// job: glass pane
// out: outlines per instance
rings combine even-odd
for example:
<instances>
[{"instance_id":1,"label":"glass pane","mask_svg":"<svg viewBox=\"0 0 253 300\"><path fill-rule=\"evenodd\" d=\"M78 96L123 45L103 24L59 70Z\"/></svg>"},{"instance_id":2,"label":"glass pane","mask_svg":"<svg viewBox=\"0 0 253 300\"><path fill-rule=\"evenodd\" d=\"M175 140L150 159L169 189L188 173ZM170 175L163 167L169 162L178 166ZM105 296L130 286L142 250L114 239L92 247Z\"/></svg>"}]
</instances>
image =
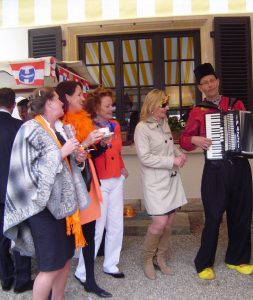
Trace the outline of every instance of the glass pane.
<instances>
[{"instance_id":1,"label":"glass pane","mask_svg":"<svg viewBox=\"0 0 253 300\"><path fill-rule=\"evenodd\" d=\"M184 83L193 83L195 82L193 70L194 70L194 61L183 61L185 62L181 62L181 82Z\"/></svg>"},{"instance_id":2,"label":"glass pane","mask_svg":"<svg viewBox=\"0 0 253 300\"><path fill-rule=\"evenodd\" d=\"M136 90L137 93L137 89L130 90L128 89L126 89L123 98L123 110L128 111L130 111L134 109L133 106L134 106L134 102L138 97L138 96L133 94L134 90ZM136 106L136 110L138 107L139 106Z\"/></svg>"},{"instance_id":3,"label":"glass pane","mask_svg":"<svg viewBox=\"0 0 253 300\"><path fill-rule=\"evenodd\" d=\"M97 66L88 66L87 68L92 78L98 83L100 83L99 80L99 67Z\"/></svg>"},{"instance_id":4,"label":"glass pane","mask_svg":"<svg viewBox=\"0 0 253 300\"><path fill-rule=\"evenodd\" d=\"M192 107L194 104L196 98L195 93L195 86L182 86L182 106L187 107L185 106L190 107L188 106Z\"/></svg>"},{"instance_id":5,"label":"glass pane","mask_svg":"<svg viewBox=\"0 0 253 300\"><path fill-rule=\"evenodd\" d=\"M169 95L169 104L170 108L180 107L180 103L179 90L179 86L168 86L170 87L166 87L166 94Z\"/></svg>"},{"instance_id":6,"label":"glass pane","mask_svg":"<svg viewBox=\"0 0 253 300\"><path fill-rule=\"evenodd\" d=\"M137 71L137 65L135 64L124 64L123 67L124 85L125 86L136 86L138 84Z\"/></svg>"},{"instance_id":7,"label":"glass pane","mask_svg":"<svg viewBox=\"0 0 253 300\"><path fill-rule=\"evenodd\" d=\"M193 59L194 57L193 41L193 37L181 37L180 40L180 53L181 59Z\"/></svg>"},{"instance_id":8,"label":"glass pane","mask_svg":"<svg viewBox=\"0 0 253 300\"><path fill-rule=\"evenodd\" d=\"M141 39L139 40L138 41L138 60L141 61L152 61L152 43L151 39Z\"/></svg>"},{"instance_id":9,"label":"glass pane","mask_svg":"<svg viewBox=\"0 0 253 300\"><path fill-rule=\"evenodd\" d=\"M86 60L86 64L99 64L99 58L98 43L96 42L92 43L87 43L85 44Z\"/></svg>"},{"instance_id":10,"label":"glass pane","mask_svg":"<svg viewBox=\"0 0 253 300\"><path fill-rule=\"evenodd\" d=\"M130 112L126 112L124 113L125 117L125 121L124 128L127 132L127 137L126 137L128 141L133 141L134 134L135 128L139 121L140 114L139 111L134 111Z\"/></svg>"},{"instance_id":11,"label":"glass pane","mask_svg":"<svg viewBox=\"0 0 253 300\"><path fill-rule=\"evenodd\" d=\"M165 84L179 84L179 63L177 62L167 62L169 63L165 63Z\"/></svg>"},{"instance_id":12,"label":"glass pane","mask_svg":"<svg viewBox=\"0 0 253 300\"><path fill-rule=\"evenodd\" d=\"M114 46L112 41L104 41L106 42L101 42L101 62L104 63L114 63Z\"/></svg>"},{"instance_id":13,"label":"glass pane","mask_svg":"<svg viewBox=\"0 0 253 300\"><path fill-rule=\"evenodd\" d=\"M136 88L125 88L124 91L123 106L123 110L128 110L135 111L139 109L139 102L138 89Z\"/></svg>"},{"instance_id":14,"label":"glass pane","mask_svg":"<svg viewBox=\"0 0 253 300\"><path fill-rule=\"evenodd\" d=\"M176 38L164 38L164 59L167 60L174 60L179 59L178 54L178 39Z\"/></svg>"},{"instance_id":15,"label":"glass pane","mask_svg":"<svg viewBox=\"0 0 253 300\"><path fill-rule=\"evenodd\" d=\"M114 65L105 65L107 66L102 66L102 83L104 87L114 87L115 85L115 69Z\"/></svg>"},{"instance_id":16,"label":"glass pane","mask_svg":"<svg viewBox=\"0 0 253 300\"><path fill-rule=\"evenodd\" d=\"M126 40L122 42L123 46L123 62L135 62L137 60L136 53L136 41L134 40Z\"/></svg>"},{"instance_id":17,"label":"glass pane","mask_svg":"<svg viewBox=\"0 0 253 300\"><path fill-rule=\"evenodd\" d=\"M139 66L139 73L140 81L139 79L140 85L153 85L153 65L150 63L140 63Z\"/></svg>"},{"instance_id":18,"label":"glass pane","mask_svg":"<svg viewBox=\"0 0 253 300\"><path fill-rule=\"evenodd\" d=\"M140 94L141 108L143 103L144 103L146 95L153 89L153 87L147 88L143 87L145 88L141 88L140 90Z\"/></svg>"}]
</instances>

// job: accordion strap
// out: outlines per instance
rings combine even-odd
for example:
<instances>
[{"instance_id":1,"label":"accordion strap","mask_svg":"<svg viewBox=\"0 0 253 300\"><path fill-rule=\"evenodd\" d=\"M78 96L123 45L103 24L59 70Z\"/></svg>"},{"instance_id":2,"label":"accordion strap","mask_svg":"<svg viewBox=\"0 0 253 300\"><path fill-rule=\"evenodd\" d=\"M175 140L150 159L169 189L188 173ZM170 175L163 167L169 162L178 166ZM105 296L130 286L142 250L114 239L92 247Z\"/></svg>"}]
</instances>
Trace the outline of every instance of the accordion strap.
<instances>
[{"instance_id":1,"label":"accordion strap","mask_svg":"<svg viewBox=\"0 0 253 300\"><path fill-rule=\"evenodd\" d=\"M237 98L229 98L228 110L230 111L230 109L231 111L234 105L238 100Z\"/></svg>"},{"instance_id":2,"label":"accordion strap","mask_svg":"<svg viewBox=\"0 0 253 300\"><path fill-rule=\"evenodd\" d=\"M196 104L196 107L211 108L215 109L220 110L218 106L212 102L208 101L204 101L200 102L197 106Z\"/></svg>"}]
</instances>

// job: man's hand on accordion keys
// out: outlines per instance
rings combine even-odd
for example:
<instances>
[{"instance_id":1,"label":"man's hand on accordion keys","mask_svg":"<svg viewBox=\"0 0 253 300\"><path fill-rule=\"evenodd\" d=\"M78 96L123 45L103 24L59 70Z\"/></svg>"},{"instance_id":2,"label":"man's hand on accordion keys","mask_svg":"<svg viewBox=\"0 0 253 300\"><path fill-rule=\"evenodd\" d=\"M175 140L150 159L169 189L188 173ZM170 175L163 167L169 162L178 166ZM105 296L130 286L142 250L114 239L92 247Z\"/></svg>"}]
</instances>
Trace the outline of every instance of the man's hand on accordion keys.
<instances>
[{"instance_id":1,"label":"man's hand on accordion keys","mask_svg":"<svg viewBox=\"0 0 253 300\"><path fill-rule=\"evenodd\" d=\"M203 150L207 150L211 145L212 144L212 140L201 136L193 136L191 139L191 143L198 147L202 148Z\"/></svg>"}]
</instances>

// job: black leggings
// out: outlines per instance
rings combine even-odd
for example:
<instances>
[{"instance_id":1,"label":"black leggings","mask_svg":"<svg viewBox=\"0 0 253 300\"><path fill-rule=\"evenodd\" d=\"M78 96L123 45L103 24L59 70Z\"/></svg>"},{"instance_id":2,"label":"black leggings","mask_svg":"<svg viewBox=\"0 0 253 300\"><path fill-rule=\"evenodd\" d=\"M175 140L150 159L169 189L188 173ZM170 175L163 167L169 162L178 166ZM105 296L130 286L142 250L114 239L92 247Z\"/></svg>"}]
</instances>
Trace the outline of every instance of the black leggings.
<instances>
[{"instance_id":1,"label":"black leggings","mask_svg":"<svg viewBox=\"0 0 253 300\"><path fill-rule=\"evenodd\" d=\"M86 282L87 286L91 288L94 285L96 285L95 280L94 269L95 243L94 239L95 235L95 227L96 221L93 221L86 224L82 225L82 230L88 245L82 248L82 252L83 254L86 271L87 276L86 277Z\"/></svg>"}]
</instances>

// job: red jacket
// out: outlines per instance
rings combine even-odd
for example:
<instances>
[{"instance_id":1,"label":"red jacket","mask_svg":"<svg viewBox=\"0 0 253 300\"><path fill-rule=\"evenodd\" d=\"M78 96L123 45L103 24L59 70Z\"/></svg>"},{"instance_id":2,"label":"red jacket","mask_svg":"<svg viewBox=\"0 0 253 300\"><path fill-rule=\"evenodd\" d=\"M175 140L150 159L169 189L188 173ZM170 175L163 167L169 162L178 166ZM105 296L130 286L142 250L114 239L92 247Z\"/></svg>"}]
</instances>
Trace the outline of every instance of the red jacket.
<instances>
[{"instance_id":1,"label":"red jacket","mask_svg":"<svg viewBox=\"0 0 253 300\"><path fill-rule=\"evenodd\" d=\"M111 144L105 152L99 156L94 160L98 175L99 179L108 179L113 177L117 177L121 176L121 171L123 167L124 169L124 163L121 154L122 145L121 132L119 123L115 120L111 120L110 122L116 124L116 127L114 129L114 133Z\"/></svg>"},{"instance_id":2,"label":"red jacket","mask_svg":"<svg viewBox=\"0 0 253 300\"><path fill-rule=\"evenodd\" d=\"M205 120L205 114L208 113L215 113L219 112L217 109L201 107L197 107L193 108L189 115L189 117L185 128L180 138L179 142L181 147L187 151L191 151L197 148L196 146L191 143L191 140L192 136L201 136L206 137ZM229 102L229 98L222 95L220 103L219 101L219 107L221 108L222 112L227 112L228 110ZM231 109L235 110L245 110L245 107L241 100L237 100Z\"/></svg>"}]
</instances>

